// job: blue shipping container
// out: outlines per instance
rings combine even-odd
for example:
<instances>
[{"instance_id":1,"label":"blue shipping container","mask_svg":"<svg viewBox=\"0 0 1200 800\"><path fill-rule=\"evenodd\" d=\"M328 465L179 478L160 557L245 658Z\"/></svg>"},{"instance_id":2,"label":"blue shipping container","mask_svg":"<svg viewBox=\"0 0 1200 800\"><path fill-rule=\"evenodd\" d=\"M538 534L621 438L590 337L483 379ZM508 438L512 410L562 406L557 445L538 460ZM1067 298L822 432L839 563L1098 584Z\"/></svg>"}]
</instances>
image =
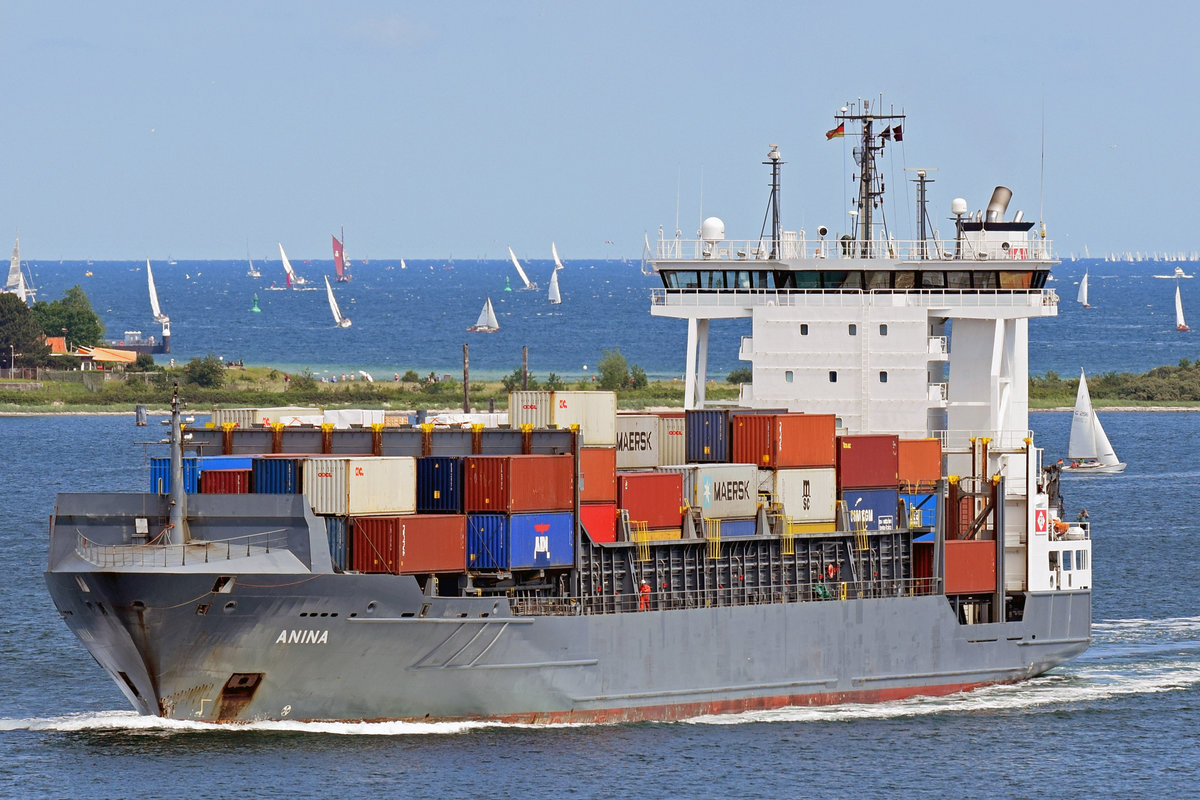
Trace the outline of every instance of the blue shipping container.
<instances>
[{"instance_id":1,"label":"blue shipping container","mask_svg":"<svg viewBox=\"0 0 1200 800\"><path fill-rule=\"evenodd\" d=\"M936 497L933 493L917 494L906 494L900 494L900 499L904 501L910 516L910 525L922 527L933 527L936 522Z\"/></svg>"},{"instance_id":2,"label":"blue shipping container","mask_svg":"<svg viewBox=\"0 0 1200 800\"><path fill-rule=\"evenodd\" d=\"M899 491L895 489L848 489L842 491L840 497L845 504L849 514L851 527L856 530L860 529L873 531L884 530L891 530L905 526L905 520L898 518Z\"/></svg>"},{"instance_id":3,"label":"blue shipping container","mask_svg":"<svg viewBox=\"0 0 1200 800\"><path fill-rule=\"evenodd\" d=\"M729 419L728 412L721 410L687 410L685 414L685 450L686 458L689 463L720 463L729 461Z\"/></svg>"},{"instance_id":4,"label":"blue shipping container","mask_svg":"<svg viewBox=\"0 0 1200 800\"><path fill-rule=\"evenodd\" d=\"M343 571L347 569L348 555L347 519L343 517L330 516L325 518L328 542L332 562L336 570Z\"/></svg>"},{"instance_id":5,"label":"blue shipping container","mask_svg":"<svg viewBox=\"0 0 1200 800\"><path fill-rule=\"evenodd\" d=\"M472 514L467 516L467 560L469 569L533 569L571 566L574 562L574 518L572 512L534 512L508 515L496 514Z\"/></svg>"},{"instance_id":6,"label":"blue shipping container","mask_svg":"<svg viewBox=\"0 0 1200 800\"><path fill-rule=\"evenodd\" d=\"M461 513L463 509L462 475L463 461L460 457L440 456L419 457L416 462L416 513Z\"/></svg>"},{"instance_id":7,"label":"blue shipping container","mask_svg":"<svg viewBox=\"0 0 1200 800\"><path fill-rule=\"evenodd\" d=\"M254 458L253 463L253 489L255 493L296 494L301 493L301 483L302 469L298 459L284 458Z\"/></svg>"},{"instance_id":8,"label":"blue shipping container","mask_svg":"<svg viewBox=\"0 0 1200 800\"><path fill-rule=\"evenodd\" d=\"M751 536L757 534L757 518L750 518L748 519L724 519L720 521L720 534L722 538L728 537Z\"/></svg>"},{"instance_id":9,"label":"blue shipping container","mask_svg":"<svg viewBox=\"0 0 1200 800\"><path fill-rule=\"evenodd\" d=\"M170 457L152 457L151 461L150 480L150 493L167 494L171 489L171 476ZM199 466L197 457L184 457L183 462L184 486L186 493L192 494L199 492Z\"/></svg>"},{"instance_id":10,"label":"blue shipping container","mask_svg":"<svg viewBox=\"0 0 1200 800\"><path fill-rule=\"evenodd\" d=\"M253 457L248 455L208 455L198 457L201 472L208 470L250 470L253 466Z\"/></svg>"}]
</instances>

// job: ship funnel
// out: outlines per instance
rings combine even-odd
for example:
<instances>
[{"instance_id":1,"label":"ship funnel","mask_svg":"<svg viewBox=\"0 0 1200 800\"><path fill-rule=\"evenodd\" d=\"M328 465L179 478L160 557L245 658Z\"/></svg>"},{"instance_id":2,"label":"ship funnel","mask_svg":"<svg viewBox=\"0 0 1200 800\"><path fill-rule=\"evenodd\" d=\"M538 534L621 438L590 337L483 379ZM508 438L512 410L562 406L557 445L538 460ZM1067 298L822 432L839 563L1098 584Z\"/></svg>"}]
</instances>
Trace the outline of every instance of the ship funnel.
<instances>
[{"instance_id":1,"label":"ship funnel","mask_svg":"<svg viewBox=\"0 0 1200 800\"><path fill-rule=\"evenodd\" d=\"M1011 190L1003 186L997 186L994 190L990 201L987 208L987 216L986 218L988 222L1003 222L1005 213L1012 196Z\"/></svg>"}]
</instances>

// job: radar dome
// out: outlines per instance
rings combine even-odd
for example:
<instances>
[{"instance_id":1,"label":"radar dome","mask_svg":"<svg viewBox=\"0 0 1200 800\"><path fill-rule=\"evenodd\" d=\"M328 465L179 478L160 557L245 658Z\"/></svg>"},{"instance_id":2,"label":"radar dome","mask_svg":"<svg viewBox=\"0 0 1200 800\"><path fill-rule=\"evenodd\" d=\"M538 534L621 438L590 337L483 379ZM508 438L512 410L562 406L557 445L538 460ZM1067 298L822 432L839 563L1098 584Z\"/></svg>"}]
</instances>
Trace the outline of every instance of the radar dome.
<instances>
[{"instance_id":1,"label":"radar dome","mask_svg":"<svg viewBox=\"0 0 1200 800\"><path fill-rule=\"evenodd\" d=\"M951 205L951 213L957 215L965 215L968 211L968 206L966 200L962 198L953 198Z\"/></svg>"},{"instance_id":2,"label":"radar dome","mask_svg":"<svg viewBox=\"0 0 1200 800\"><path fill-rule=\"evenodd\" d=\"M704 219L701 225L701 239L707 242L718 242L724 240L725 229L725 225L722 219L714 216Z\"/></svg>"}]
</instances>

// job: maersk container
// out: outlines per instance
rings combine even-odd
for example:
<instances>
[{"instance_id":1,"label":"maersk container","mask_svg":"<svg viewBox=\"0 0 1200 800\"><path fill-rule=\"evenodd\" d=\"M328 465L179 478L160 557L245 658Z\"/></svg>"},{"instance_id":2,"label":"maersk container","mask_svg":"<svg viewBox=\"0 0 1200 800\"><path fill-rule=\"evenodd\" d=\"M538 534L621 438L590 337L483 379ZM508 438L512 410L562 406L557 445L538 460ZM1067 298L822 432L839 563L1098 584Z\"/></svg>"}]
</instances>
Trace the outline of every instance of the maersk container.
<instances>
[{"instance_id":1,"label":"maersk container","mask_svg":"<svg viewBox=\"0 0 1200 800\"><path fill-rule=\"evenodd\" d=\"M897 435L883 434L838 436L837 456L838 484L841 489L897 488L899 484L899 441Z\"/></svg>"},{"instance_id":2,"label":"maersk container","mask_svg":"<svg viewBox=\"0 0 1200 800\"><path fill-rule=\"evenodd\" d=\"M841 500L845 503L852 530L866 530L870 531L889 530L904 527L905 520L899 519L899 492L895 489L849 489L841 491Z\"/></svg>"},{"instance_id":3,"label":"maersk container","mask_svg":"<svg viewBox=\"0 0 1200 800\"><path fill-rule=\"evenodd\" d=\"M333 565L339 571L345 571L348 567L348 549L347 520L343 517L328 516L324 517L330 554Z\"/></svg>"},{"instance_id":4,"label":"maersk container","mask_svg":"<svg viewBox=\"0 0 1200 800\"><path fill-rule=\"evenodd\" d=\"M152 457L150 472L150 493L167 494L171 491L171 474L170 457ZM199 491L199 476L200 472L199 461L197 457L184 457L183 462L183 473L184 489L186 493L191 494Z\"/></svg>"},{"instance_id":5,"label":"maersk container","mask_svg":"<svg viewBox=\"0 0 1200 800\"><path fill-rule=\"evenodd\" d=\"M204 494L235 494L250 493L252 489L252 469L204 469L200 474L200 491Z\"/></svg>"},{"instance_id":6,"label":"maersk container","mask_svg":"<svg viewBox=\"0 0 1200 800\"><path fill-rule=\"evenodd\" d=\"M594 542L616 542L618 508L616 503L588 503L580 505L580 521Z\"/></svg>"},{"instance_id":7,"label":"maersk container","mask_svg":"<svg viewBox=\"0 0 1200 800\"><path fill-rule=\"evenodd\" d=\"M302 473L301 464L304 459L272 457L256 457L252 463L252 485L255 493L290 494L298 494L301 490Z\"/></svg>"},{"instance_id":8,"label":"maersk container","mask_svg":"<svg viewBox=\"0 0 1200 800\"><path fill-rule=\"evenodd\" d=\"M742 463L753 463L762 468L832 467L836 465L836 417L831 414L757 414L737 413L731 419L731 460Z\"/></svg>"},{"instance_id":9,"label":"maersk container","mask_svg":"<svg viewBox=\"0 0 1200 800\"><path fill-rule=\"evenodd\" d=\"M535 511L559 511L572 509L574 504L574 456L568 455L521 454L523 455L467 456L463 461L464 510L469 513L505 513Z\"/></svg>"},{"instance_id":10,"label":"maersk container","mask_svg":"<svg viewBox=\"0 0 1200 800\"><path fill-rule=\"evenodd\" d=\"M912 491L918 491L922 489L932 489L942 476L942 457L940 440L933 438L923 439L898 439L898 475L900 485Z\"/></svg>"},{"instance_id":11,"label":"maersk container","mask_svg":"<svg viewBox=\"0 0 1200 800\"><path fill-rule=\"evenodd\" d=\"M619 414L616 419L616 429L617 469L626 469L652 468L659 465L660 418L652 414ZM677 461L684 460L682 455Z\"/></svg>"},{"instance_id":12,"label":"maersk container","mask_svg":"<svg viewBox=\"0 0 1200 800\"><path fill-rule=\"evenodd\" d=\"M352 561L355 570L361 572L406 575L437 573L462 573L466 566L466 517L462 515L434 514L430 515L352 517Z\"/></svg>"},{"instance_id":13,"label":"maersk container","mask_svg":"<svg viewBox=\"0 0 1200 800\"><path fill-rule=\"evenodd\" d=\"M618 507L627 511L630 521L644 523L649 528L681 528L685 502L683 498L683 477L682 473L656 472L623 472L618 475Z\"/></svg>"},{"instance_id":14,"label":"maersk container","mask_svg":"<svg viewBox=\"0 0 1200 800\"><path fill-rule=\"evenodd\" d=\"M617 498L616 475L617 451L615 447L582 447L580 451L580 485L579 490L581 502L596 502L615 503Z\"/></svg>"},{"instance_id":15,"label":"maersk container","mask_svg":"<svg viewBox=\"0 0 1200 800\"><path fill-rule=\"evenodd\" d=\"M535 569L572 566L574 561L574 515L570 512L490 514L467 514L467 563L469 569L478 570L513 569Z\"/></svg>"},{"instance_id":16,"label":"maersk container","mask_svg":"<svg viewBox=\"0 0 1200 800\"><path fill-rule=\"evenodd\" d=\"M559 428L565 429L577 424L582 434L583 444L591 446L606 446L611 447L616 445L616 393L609 391L555 391L552 397L552 424Z\"/></svg>"},{"instance_id":17,"label":"maersk container","mask_svg":"<svg viewBox=\"0 0 1200 800\"><path fill-rule=\"evenodd\" d=\"M685 411L685 435L686 459L687 463L717 463L729 461L729 416L727 411L718 410L693 409Z\"/></svg>"},{"instance_id":18,"label":"maersk container","mask_svg":"<svg viewBox=\"0 0 1200 800\"><path fill-rule=\"evenodd\" d=\"M721 520L719 529L721 538L751 536L757 533L757 518L750 518L748 519L727 519Z\"/></svg>"},{"instance_id":19,"label":"maersk container","mask_svg":"<svg viewBox=\"0 0 1200 800\"><path fill-rule=\"evenodd\" d=\"M416 459L412 457L349 456L345 457L314 457L303 461L303 492L314 511L319 514L403 514L416 512Z\"/></svg>"},{"instance_id":20,"label":"maersk container","mask_svg":"<svg viewBox=\"0 0 1200 800\"><path fill-rule=\"evenodd\" d=\"M758 503L757 480L757 467L752 464L722 464L691 464L660 467L659 471L682 474L683 478L683 498L690 507L699 509L702 517L712 519L743 518L752 516L757 513Z\"/></svg>"},{"instance_id":21,"label":"maersk container","mask_svg":"<svg viewBox=\"0 0 1200 800\"><path fill-rule=\"evenodd\" d=\"M834 467L777 470L773 472L774 483L772 495L775 503L779 505L786 521L797 523L832 522L836 519L837 484Z\"/></svg>"},{"instance_id":22,"label":"maersk container","mask_svg":"<svg viewBox=\"0 0 1200 800\"><path fill-rule=\"evenodd\" d=\"M552 391L515 391L509 393L509 412L510 428L518 429L525 425L530 425L536 429L549 428L553 423L553 414Z\"/></svg>"},{"instance_id":23,"label":"maersk container","mask_svg":"<svg viewBox=\"0 0 1200 800\"><path fill-rule=\"evenodd\" d=\"M416 509L418 513L463 513L463 496L462 483L463 477L462 458L447 456L429 456L416 459L417 505Z\"/></svg>"},{"instance_id":24,"label":"maersk container","mask_svg":"<svg viewBox=\"0 0 1200 800\"><path fill-rule=\"evenodd\" d=\"M910 527L933 527L936 523L936 512L937 506L936 495L932 493L900 493L900 500L904 502L908 520Z\"/></svg>"},{"instance_id":25,"label":"maersk container","mask_svg":"<svg viewBox=\"0 0 1200 800\"><path fill-rule=\"evenodd\" d=\"M686 420L683 412L672 412L659 415L659 436L658 461L656 466L675 464L682 464L687 462L686 440Z\"/></svg>"}]
</instances>

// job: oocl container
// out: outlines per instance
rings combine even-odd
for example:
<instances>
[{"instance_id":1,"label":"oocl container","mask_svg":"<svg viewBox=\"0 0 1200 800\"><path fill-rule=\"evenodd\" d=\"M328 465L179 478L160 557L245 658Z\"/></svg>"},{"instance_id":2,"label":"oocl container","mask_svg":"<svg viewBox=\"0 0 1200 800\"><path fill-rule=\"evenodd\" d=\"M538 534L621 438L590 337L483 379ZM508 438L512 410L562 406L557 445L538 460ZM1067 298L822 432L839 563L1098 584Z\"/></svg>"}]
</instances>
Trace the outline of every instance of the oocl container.
<instances>
[{"instance_id":1,"label":"oocl container","mask_svg":"<svg viewBox=\"0 0 1200 800\"><path fill-rule=\"evenodd\" d=\"M534 569L571 566L574 561L574 515L569 512L501 514L467 514L467 568L479 570L508 569Z\"/></svg>"},{"instance_id":2,"label":"oocl container","mask_svg":"<svg viewBox=\"0 0 1200 800\"><path fill-rule=\"evenodd\" d=\"M684 504L683 495L683 475L679 473L656 472L625 472L618 475L618 507L627 510L630 522L643 522L650 528L678 528L682 526Z\"/></svg>"},{"instance_id":3,"label":"oocl container","mask_svg":"<svg viewBox=\"0 0 1200 800\"><path fill-rule=\"evenodd\" d=\"M257 457L252 460L252 485L255 493L300 494L302 482L302 473L301 464L304 459L272 457Z\"/></svg>"},{"instance_id":4,"label":"oocl container","mask_svg":"<svg viewBox=\"0 0 1200 800\"><path fill-rule=\"evenodd\" d=\"M462 467L461 457L439 456L419 457L416 462L417 502L416 510L420 513L463 513Z\"/></svg>"},{"instance_id":5,"label":"oocl container","mask_svg":"<svg viewBox=\"0 0 1200 800\"><path fill-rule=\"evenodd\" d=\"M753 463L763 468L831 467L836 466L836 417L831 414L810 414L789 413L785 414L736 414L731 420L731 460L743 463Z\"/></svg>"},{"instance_id":6,"label":"oocl container","mask_svg":"<svg viewBox=\"0 0 1200 800\"><path fill-rule=\"evenodd\" d=\"M659 452L657 466L676 464L682 464L687 462L686 440L686 420L683 412L675 413L659 414Z\"/></svg>"},{"instance_id":7,"label":"oocl container","mask_svg":"<svg viewBox=\"0 0 1200 800\"><path fill-rule=\"evenodd\" d=\"M778 470L773 472L774 482L772 495L775 502L779 504L785 519L793 523L834 522L836 518L837 487L836 482L836 470L831 467Z\"/></svg>"},{"instance_id":8,"label":"oocl container","mask_svg":"<svg viewBox=\"0 0 1200 800\"><path fill-rule=\"evenodd\" d=\"M913 492L923 489L932 489L942 476L941 459L941 445L940 440L932 438L924 439L898 439L898 478L901 486Z\"/></svg>"},{"instance_id":9,"label":"oocl container","mask_svg":"<svg viewBox=\"0 0 1200 800\"><path fill-rule=\"evenodd\" d=\"M477 456L464 457L463 462L464 510L469 513L482 512L509 513L514 512L571 510L574 503L574 457L570 455L527 455Z\"/></svg>"},{"instance_id":10,"label":"oocl container","mask_svg":"<svg viewBox=\"0 0 1200 800\"><path fill-rule=\"evenodd\" d=\"M616 446L616 393L609 391L555 391L552 397L552 423L559 428L568 428L574 425L578 425L583 437L583 443L592 446Z\"/></svg>"},{"instance_id":11,"label":"oocl container","mask_svg":"<svg viewBox=\"0 0 1200 800\"><path fill-rule=\"evenodd\" d=\"M466 516L445 514L425 515L415 514L399 516L352 517L352 562L356 571L405 575L434 573L463 572L466 566Z\"/></svg>"},{"instance_id":12,"label":"oocl container","mask_svg":"<svg viewBox=\"0 0 1200 800\"><path fill-rule=\"evenodd\" d=\"M616 503L588 503L580 505L580 521L594 542L616 542L618 508Z\"/></svg>"},{"instance_id":13,"label":"oocl container","mask_svg":"<svg viewBox=\"0 0 1200 800\"><path fill-rule=\"evenodd\" d=\"M549 391L517 391L509 393L509 412L510 426L515 429L530 424L534 429L547 428L551 426L553 419L552 413L553 409L552 397L553 393Z\"/></svg>"},{"instance_id":14,"label":"oocl container","mask_svg":"<svg viewBox=\"0 0 1200 800\"><path fill-rule=\"evenodd\" d=\"M411 513L416 510L416 459L411 457L375 457L351 456L347 457L321 457L305 459L303 463L303 492L315 512L319 514L398 514Z\"/></svg>"},{"instance_id":15,"label":"oocl container","mask_svg":"<svg viewBox=\"0 0 1200 800\"><path fill-rule=\"evenodd\" d=\"M841 489L895 488L899 486L898 437L894 435L867 434L838 437L837 458L838 480Z\"/></svg>"},{"instance_id":16,"label":"oocl container","mask_svg":"<svg viewBox=\"0 0 1200 800\"><path fill-rule=\"evenodd\" d=\"M615 503L617 498L616 477L617 449L613 447L582 447L580 451L580 485L579 490L581 502L606 502Z\"/></svg>"},{"instance_id":17,"label":"oocl container","mask_svg":"<svg viewBox=\"0 0 1200 800\"><path fill-rule=\"evenodd\" d=\"M250 493L252 469L204 469L200 475L200 491L204 494L233 494Z\"/></svg>"},{"instance_id":18,"label":"oocl container","mask_svg":"<svg viewBox=\"0 0 1200 800\"><path fill-rule=\"evenodd\" d=\"M723 464L693 464L659 467L660 471L677 473L683 475L683 497L689 506L700 509L702 517L711 519L742 518L753 516L758 509L757 468L754 464Z\"/></svg>"},{"instance_id":19,"label":"oocl container","mask_svg":"<svg viewBox=\"0 0 1200 800\"><path fill-rule=\"evenodd\" d=\"M619 414L616 418L616 443L617 457L616 464L618 469L652 468L659 465L660 418L655 415L649 414ZM681 454L679 462L684 460Z\"/></svg>"},{"instance_id":20,"label":"oocl container","mask_svg":"<svg viewBox=\"0 0 1200 800\"><path fill-rule=\"evenodd\" d=\"M872 531L891 530L905 526L903 520L899 519L899 492L894 489L854 489L841 491L841 499L845 504L852 529Z\"/></svg>"}]
</instances>

